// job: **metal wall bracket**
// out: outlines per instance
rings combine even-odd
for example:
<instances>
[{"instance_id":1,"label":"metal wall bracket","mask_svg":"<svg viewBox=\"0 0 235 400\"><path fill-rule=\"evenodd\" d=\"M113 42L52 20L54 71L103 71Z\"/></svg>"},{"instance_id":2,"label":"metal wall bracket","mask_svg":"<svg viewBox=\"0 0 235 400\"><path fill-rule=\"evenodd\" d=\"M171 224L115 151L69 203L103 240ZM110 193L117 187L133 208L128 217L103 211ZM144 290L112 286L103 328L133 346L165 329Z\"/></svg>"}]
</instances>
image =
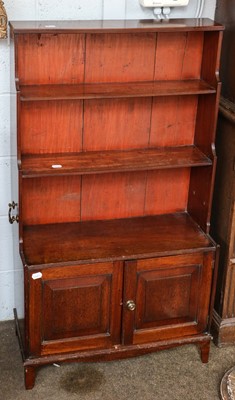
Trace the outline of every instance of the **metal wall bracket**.
<instances>
[{"instance_id":1,"label":"metal wall bracket","mask_svg":"<svg viewBox=\"0 0 235 400\"><path fill-rule=\"evenodd\" d=\"M17 215L12 216L12 210L16 210L15 209L18 205L18 203L16 203L13 201L11 201L13 202L8 204L9 208L8 215L9 223L12 224L15 222L19 223L19 216Z\"/></svg>"}]
</instances>

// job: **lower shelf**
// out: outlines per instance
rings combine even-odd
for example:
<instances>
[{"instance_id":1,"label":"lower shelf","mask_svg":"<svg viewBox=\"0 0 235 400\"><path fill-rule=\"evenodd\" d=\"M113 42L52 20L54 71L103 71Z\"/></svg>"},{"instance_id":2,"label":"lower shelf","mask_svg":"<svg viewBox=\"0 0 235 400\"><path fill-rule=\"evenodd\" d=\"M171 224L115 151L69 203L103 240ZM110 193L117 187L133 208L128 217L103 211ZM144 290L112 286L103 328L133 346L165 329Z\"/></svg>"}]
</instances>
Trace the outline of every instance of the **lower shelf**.
<instances>
[{"instance_id":1,"label":"lower shelf","mask_svg":"<svg viewBox=\"0 0 235 400\"><path fill-rule=\"evenodd\" d=\"M198 226L187 213L176 213L167 215L138 217L132 218L101 221L87 221L83 222L25 226L23 230L23 241L21 250L21 254L24 264L29 266L56 263L88 262L119 260L126 260L176 254L184 254L185 252L204 251L215 250L215 244Z\"/></svg>"}]
</instances>

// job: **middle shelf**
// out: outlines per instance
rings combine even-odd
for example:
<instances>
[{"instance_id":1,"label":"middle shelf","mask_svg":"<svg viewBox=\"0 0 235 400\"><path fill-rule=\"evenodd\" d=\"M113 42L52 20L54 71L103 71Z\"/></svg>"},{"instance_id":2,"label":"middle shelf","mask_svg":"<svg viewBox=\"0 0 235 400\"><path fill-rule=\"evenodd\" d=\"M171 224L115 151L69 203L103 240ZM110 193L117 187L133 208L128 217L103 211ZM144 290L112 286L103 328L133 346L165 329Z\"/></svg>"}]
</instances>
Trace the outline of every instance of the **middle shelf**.
<instances>
[{"instance_id":1,"label":"middle shelf","mask_svg":"<svg viewBox=\"0 0 235 400\"><path fill-rule=\"evenodd\" d=\"M137 171L187 167L200 166L207 166L212 164L212 161L195 146L191 146L156 148L127 150L97 151L90 151L77 153L49 154L22 155L21 163L19 163L19 168L22 172L22 176L26 178L29 177L57 175L76 175L104 173L128 171Z\"/></svg>"},{"instance_id":2,"label":"middle shelf","mask_svg":"<svg viewBox=\"0 0 235 400\"><path fill-rule=\"evenodd\" d=\"M68 84L58 85L54 84L50 85L20 85L20 97L21 101L34 101L57 100L93 99L104 98L140 97L169 96L201 94L211 94L216 92L216 89L208 83L200 79L192 79L188 80L160 81L123 82L125 83L94 83Z\"/></svg>"}]
</instances>

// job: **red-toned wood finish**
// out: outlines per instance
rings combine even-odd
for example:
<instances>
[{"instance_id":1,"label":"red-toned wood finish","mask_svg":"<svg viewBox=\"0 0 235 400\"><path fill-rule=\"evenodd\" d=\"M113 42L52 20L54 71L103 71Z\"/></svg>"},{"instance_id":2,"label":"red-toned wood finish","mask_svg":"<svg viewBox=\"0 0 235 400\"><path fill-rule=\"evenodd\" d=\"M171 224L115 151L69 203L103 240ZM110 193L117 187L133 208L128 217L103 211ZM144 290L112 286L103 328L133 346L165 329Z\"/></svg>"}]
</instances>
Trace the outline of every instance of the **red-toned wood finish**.
<instances>
[{"instance_id":1,"label":"red-toned wood finish","mask_svg":"<svg viewBox=\"0 0 235 400\"><path fill-rule=\"evenodd\" d=\"M29 300L31 305L29 315L29 331L31 338L28 351L34 356L61 353L76 350L87 350L110 347L120 342L122 287L122 263L102 263L63 267L50 267L42 270L42 279L34 279L34 273L30 272L28 278L30 283ZM43 310L47 310L46 314Z\"/></svg>"},{"instance_id":2,"label":"red-toned wood finish","mask_svg":"<svg viewBox=\"0 0 235 400\"><path fill-rule=\"evenodd\" d=\"M32 35L31 33L17 36L17 46L20 50L20 54L16 61L16 69L20 84L28 85L37 84L74 84L83 82L84 78L84 58L85 36L81 35L62 34L58 35L48 34L38 34ZM71 63L64 63L64 60L72 60Z\"/></svg>"},{"instance_id":3,"label":"red-toned wood finish","mask_svg":"<svg viewBox=\"0 0 235 400\"><path fill-rule=\"evenodd\" d=\"M142 258L158 257L169 254L171 255L198 251L211 251L215 250L215 244L198 226L190 217L187 213L174 214L122 219L103 221L87 221L80 223L70 223L43 225L25 226L23 234L24 240L21 247L24 255L24 263L32 268L37 269L39 264L41 269L45 264L63 264L67 262L87 261L128 260Z\"/></svg>"},{"instance_id":4,"label":"red-toned wood finish","mask_svg":"<svg viewBox=\"0 0 235 400\"><path fill-rule=\"evenodd\" d=\"M161 20L163 21L150 20L86 20L75 21L71 20L67 21L66 20L54 21L10 21L11 35L31 33L31 34L38 33L40 34L45 33L84 33L112 33L159 32L167 32L171 31L176 32L197 32L220 31L224 29L220 24L206 18L198 20L199 19L178 19L167 21Z\"/></svg>"},{"instance_id":5,"label":"red-toned wood finish","mask_svg":"<svg viewBox=\"0 0 235 400\"><path fill-rule=\"evenodd\" d=\"M104 84L97 83L91 84L89 83L77 85L39 85L24 85L20 86L20 100L25 101L65 100L93 99L106 98L119 98L161 96L174 96L183 95L206 94L215 93L215 88L202 80L196 79L180 81L179 80L165 81L153 81L139 82L109 83L111 84L103 83Z\"/></svg>"},{"instance_id":6,"label":"red-toned wood finish","mask_svg":"<svg viewBox=\"0 0 235 400\"><path fill-rule=\"evenodd\" d=\"M204 35L200 32L192 32L188 33L181 33L177 34L173 33L158 33L156 56L156 63L154 79L157 80L172 80L195 79L199 79L201 70L201 63ZM165 61L167 58L167 64Z\"/></svg>"},{"instance_id":7,"label":"red-toned wood finish","mask_svg":"<svg viewBox=\"0 0 235 400\"><path fill-rule=\"evenodd\" d=\"M40 177L44 176L77 175L101 174L105 173L116 172L152 170L206 166L212 165L212 160L205 156L199 149L194 146L180 146L178 147L147 148L121 151L116 150L110 151L89 151L77 153L65 153L25 155L21 159L20 169L24 178Z\"/></svg>"},{"instance_id":8,"label":"red-toned wood finish","mask_svg":"<svg viewBox=\"0 0 235 400\"><path fill-rule=\"evenodd\" d=\"M190 173L189 169L183 168L177 170L173 169L158 171L150 171L147 173L146 184L145 213L145 214L149 215L154 214L166 214L185 211L187 209L188 191L188 187L189 183Z\"/></svg>"},{"instance_id":9,"label":"red-toned wood finish","mask_svg":"<svg viewBox=\"0 0 235 400\"><path fill-rule=\"evenodd\" d=\"M43 178L22 180L22 195L21 199L22 203L21 217L24 224L26 225L51 223L57 221L58 223L79 221L81 213L80 205L81 199L80 187L81 187L81 176L73 176L68 179L64 176L59 177L53 177L53 179L47 177Z\"/></svg>"},{"instance_id":10,"label":"red-toned wood finish","mask_svg":"<svg viewBox=\"0 0 235 400\"><path fill-rule=\"evenodd\" d=\"M127 332L123 337L123 344L138 344L176 337L188 336L199 333L206 329L210 295L210 285L213 266L211 252L209 256L198 254L178 256L155 259L140 260L127 262L125 281L126 285L124 293L124 320L123 325L128 327ZM128 309L128 299L132 299L136 305L136 309L133 311Z\"/></svg>"},{"instance_id":11,"label":"red-toned wood finish","mask_svg":"<svg viewBox=\"0 0 235 400\"><path fill-rule=\"evenodd\" d=\"M36 367L54 362L110 360L149 353L156 350L193 342L200 347L202 361L207 363L211 336L209 332L214 293L213 282L216 276L215 258L216 245L208 234L216 158L214 142L220 87L218 72L223 27L209 20L197 19L161 21L69 21L11 22L11 34L15 47L15 79L17 94L17 154L19 173L19 212L20 252L24 267L25 314L23 330L17 320L17 332L21 346L25 370L25 385L29 390L34 384Z\"/></svg>"},{"instance_id":12,"label":"red-toned wood finish","mask_svg":"<svg viewBox=\"0 0 235 400\"><path fill-rule=\"evenodd\" d=\"M151 126L151 114L152 101L151 97L148 98L110 99L88 100L84 102L84 123L83 146L84 152L101 150L103 152L96 155L102 160L105 155L104 150L122 150L119 154L121 159L125 157L123 150L147 148L149 140L149 133ZM133 157L133 159L139 158L137 152ZM94 161L89 163L90 166L96 164ZM118 154L113 153L115 158ZM132 159L131 164L135 161ZM151 157L149 153L148 158ZM85 153L85 158L87 153Z\"/></svg>"},{"instance_id":13,"label":"red-toned wood finish","mask_svg":"<svg viewBox=\"0 0 235 400\"><path fill-rule=\"evenodd\" d=\"M115 34L104 34L100 35L94 34L87 34L86 39L86 56L85 79L85 83L110 82L127 82L152 81L153 78L155 59L156 34L152 33L134 34L125 35ZM110 49L112 49L112 55L110 58Z\"/></svg>"},{"instance_id":14,"label":"red-toned wood finish","mask_svg":"<svg viewBox=\"0 0 235 400\"><path fill-rule=\"evenodd\" d=\"M83 110L83 106L82 101L75 101L64 100L60 101L27 102L21 102L20 119L21 145L21 152L24 154L46 154L79 152L82 148L82 130L83 120L82 116Z\"/></svg>"},{"instance_id":15,"label":"red-toned wood finish","mask_svg":"<svg viewBox=\"0 0 235 400\"><path fill-rule=\"evenodd\" d=\"M198 96L189 96L185 97L181 96L173 97L157 97L153 99L152 118L151 124L150 143L151 147L157 146L164 147L181 146L192 145L194 141L195 126L197 114Z\"/></svg>"}]
</instances>

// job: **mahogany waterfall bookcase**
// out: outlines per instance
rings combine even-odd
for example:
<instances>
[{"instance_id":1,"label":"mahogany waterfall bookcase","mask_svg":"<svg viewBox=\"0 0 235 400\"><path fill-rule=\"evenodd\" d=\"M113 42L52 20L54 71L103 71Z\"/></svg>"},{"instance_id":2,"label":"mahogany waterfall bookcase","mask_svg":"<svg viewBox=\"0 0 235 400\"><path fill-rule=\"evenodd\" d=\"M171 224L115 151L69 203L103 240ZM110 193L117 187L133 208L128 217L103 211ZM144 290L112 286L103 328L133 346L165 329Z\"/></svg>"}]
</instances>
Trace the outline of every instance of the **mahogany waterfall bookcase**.
<instances>
[{"instance_id":1,"label":"mahogany waterfall bookcase","mask_svg":"<svg viewBox=\"0 0 235 400\"><path fill-rule=\"evenodd\" d=\"M9 218L19 220L19 245L24 271L24 318L19 320L15 309L16 329L23 357L26 389L34 387L36 369L40 366L56 362L112 360L139 355L174 346L192 343L199 345L202 361L207 363L211 338L210 327L215 289L217 246L209 234L211 205L216 164L216 155L214 145L220 86L218 71L223 27L207 18L163 21L146 20L104 21L30 21L10 23L15 59L15 81L17 97L17 146L19 189L19 215Z\"/></svg>"}]
</instances>

